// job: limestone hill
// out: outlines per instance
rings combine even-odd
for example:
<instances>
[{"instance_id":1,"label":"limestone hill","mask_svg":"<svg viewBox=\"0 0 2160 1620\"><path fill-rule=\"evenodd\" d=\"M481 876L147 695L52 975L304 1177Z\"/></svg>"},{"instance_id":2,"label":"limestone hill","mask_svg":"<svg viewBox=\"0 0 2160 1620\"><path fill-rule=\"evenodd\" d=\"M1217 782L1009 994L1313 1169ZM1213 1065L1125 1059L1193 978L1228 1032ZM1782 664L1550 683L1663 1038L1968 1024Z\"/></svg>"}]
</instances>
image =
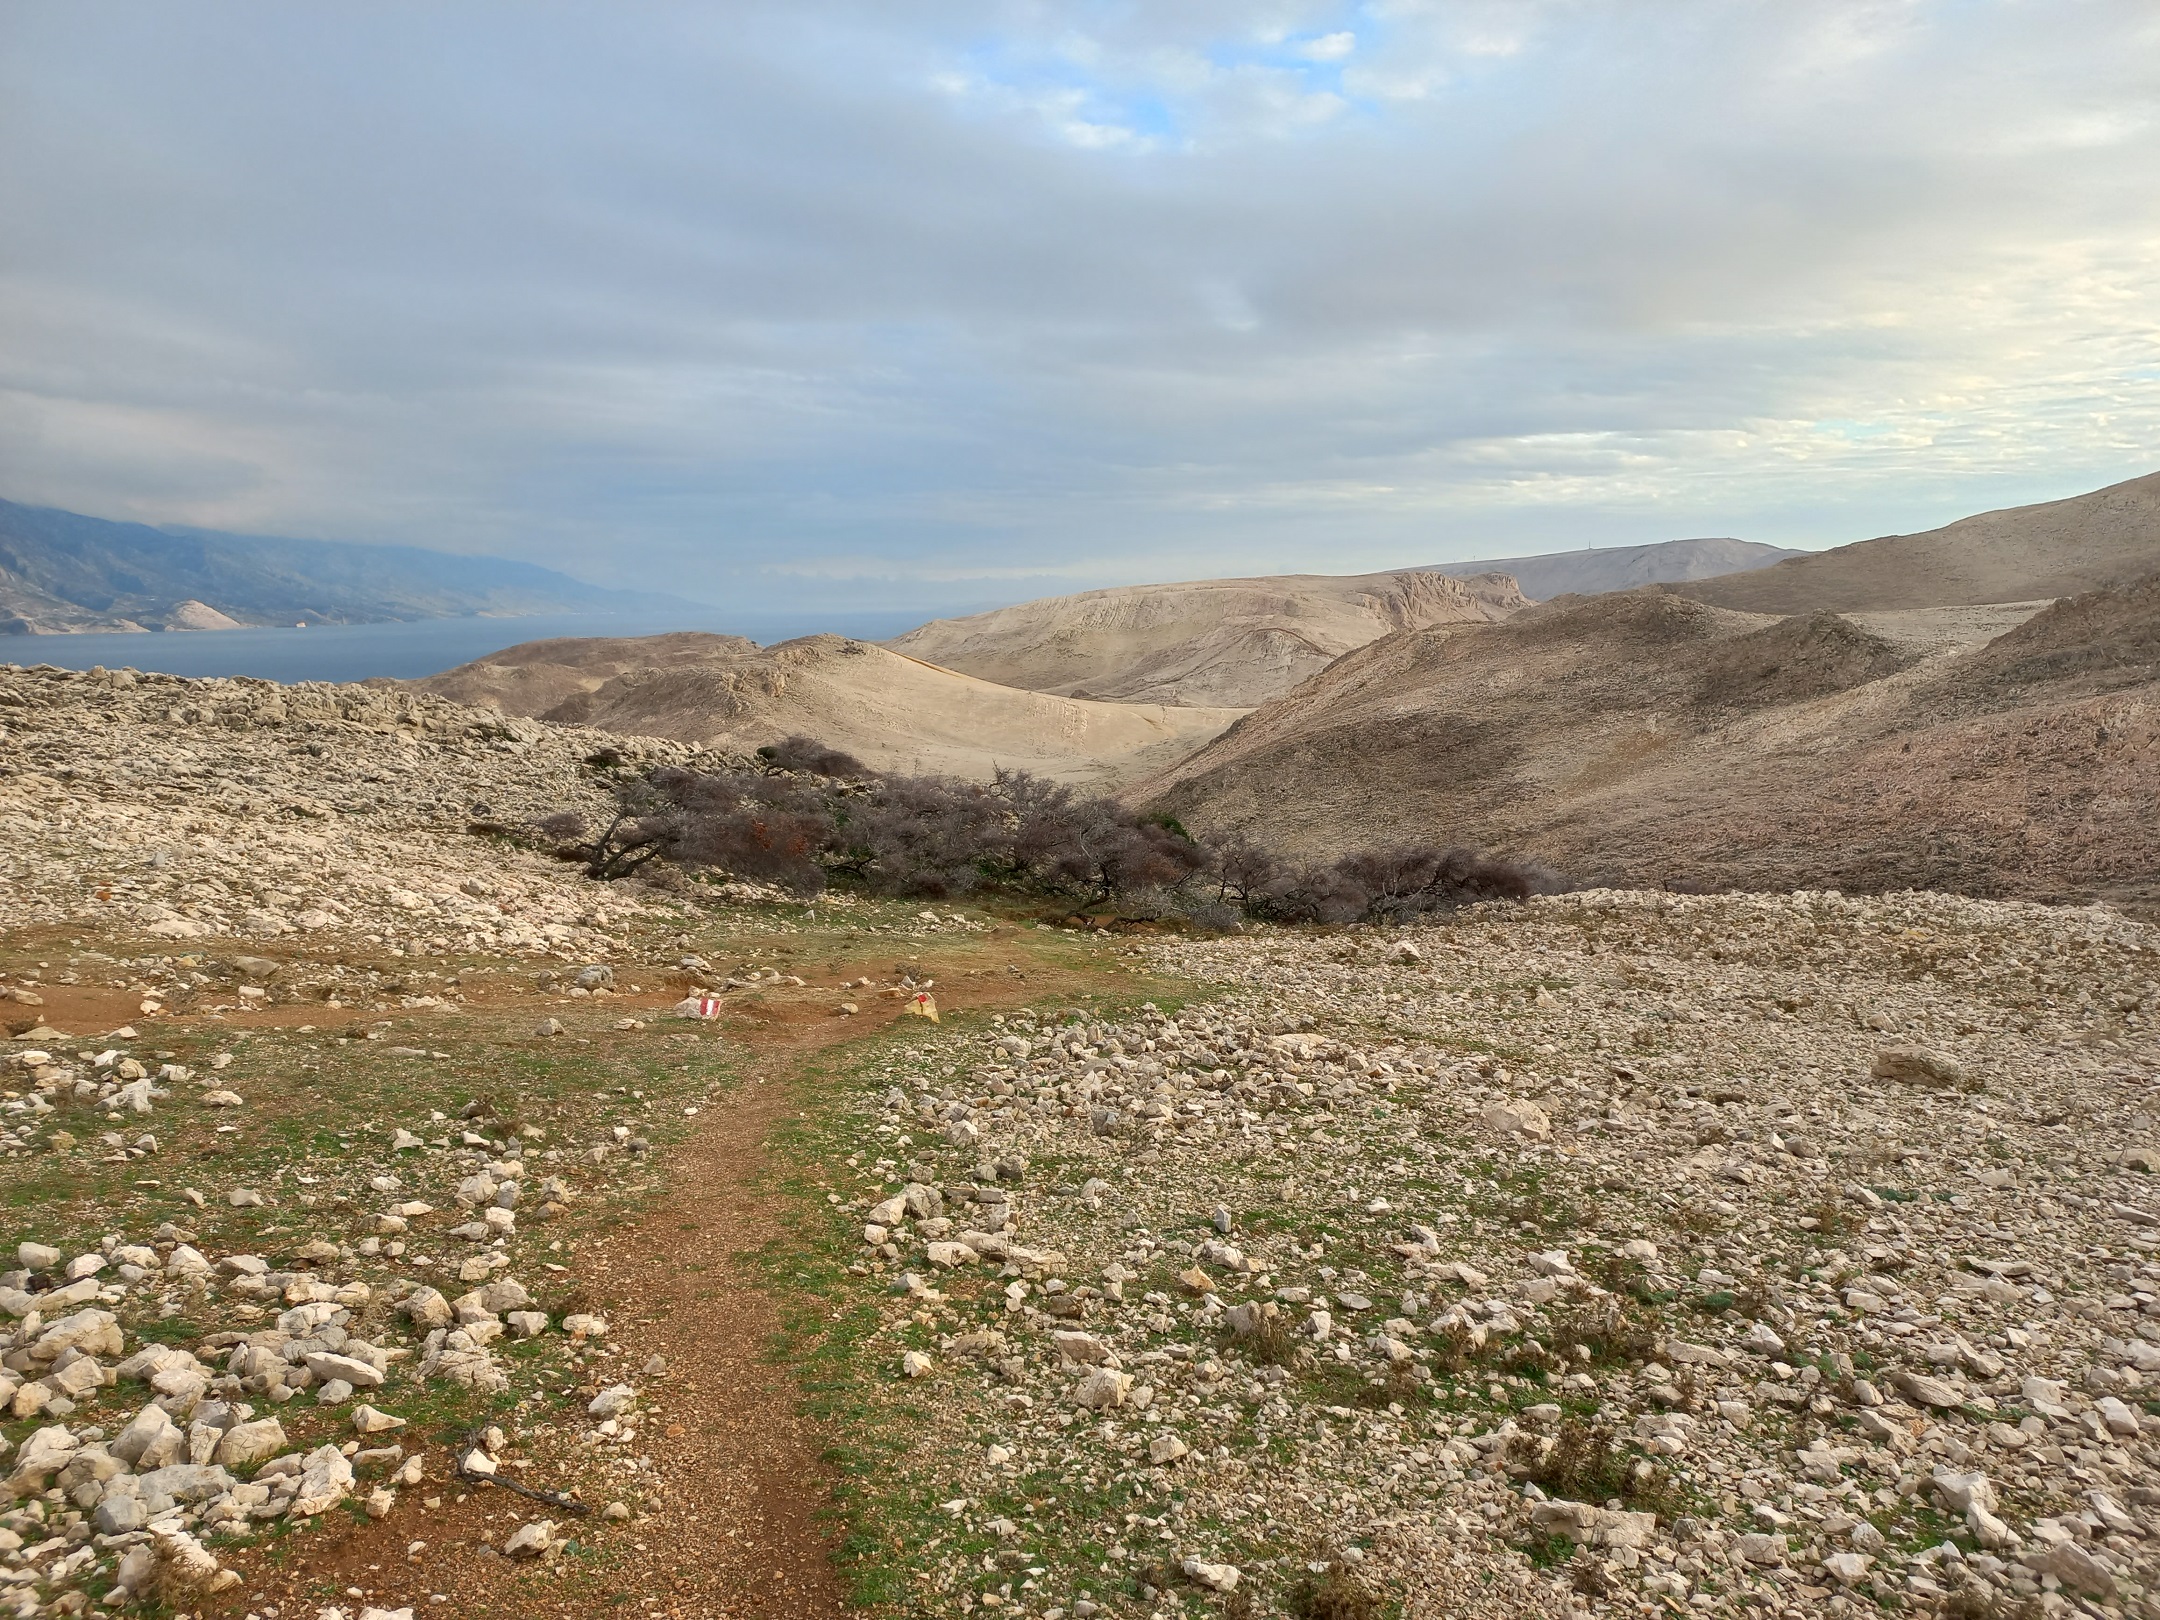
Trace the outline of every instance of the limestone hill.
<instances>
[{"instance_id":1,"label":"limestone hill","mask_svg":"<svg viewBox=\"0 0 2160 1620\"><path fill-rule=\"evenodd\" d=\"M1001 766L1098 786L1110 786L1178 760L1240 717L1237 709L1087 701L1002 686L875 645L827 634L761 648L742 638L694 632L641 638L562 639L526 643L413 684L420 689L514 715L694 743L755 748L794 734L810 735L879 769L984 777Z\"/></svg>"},{"instance_id":2,"label":"limestone hill","mask_svg":"<svg viewBox=\"0 0 2160 1620\"><path fill-rule=\"evenodd\" d=\"M1926 608L1951 605L2043 600L2128 583L2160 569L2160 472L2064 500L1982 513L1927 532L1883 537L1788 559L1765 569L1671 586L1675 593L1727 609L1780 614Z\"/></svg>"},{"instance_id":3,"label":"limestone hill","mask_svg":"<svg viewBox=\"0 0 2160 1620\"><path fill-rule=\"evenodd\" d=\"M1528 598L1541 601L1568 594L1600 594L1652 584L1688 581L1756 570L1805 553L1765 544L1726 537L1684 539L1638 545L1608 546L1529 556L1439 564L1432 571L1460 578L1493 572L1513 577Z\"/></svg>"},{"instance_id":4,"label":"limestone hill","mask_svg":"<svg viewBox=\"0 0 2160 1620\"><path fill-rule=\"evenodd\" d=\"M1322 854L1396 838L1503 846L1540 855L1580 878L1753 887L1941 888L2038 898L2101 896L2160 902L2160 585L2149 582L2047 607L1775 616L1746 614L1653 590L1544 605L1502 624L1413 630L1372 643L1254 714L1195 755L1131 791L1197 829L1249 828L1269 842Z\"/></svg>"},{"instance_id":5,"label":"limestone hill","mask_svg":"<svg viewBox=\"0 0 2160 1620\"><path fill-rule=\"evenodd\" d=\"M1250 707L1294 686L1345 653L1392 631L1500 619L1528 604L1512 579L1493 574L1460 580L1427 570L1355 576L1300 575L1124 587L1038 600L958 619L933 621L889 643L894 650L1009 686L1066 696L1156 703Z\"/></svg>"}]
</instances>

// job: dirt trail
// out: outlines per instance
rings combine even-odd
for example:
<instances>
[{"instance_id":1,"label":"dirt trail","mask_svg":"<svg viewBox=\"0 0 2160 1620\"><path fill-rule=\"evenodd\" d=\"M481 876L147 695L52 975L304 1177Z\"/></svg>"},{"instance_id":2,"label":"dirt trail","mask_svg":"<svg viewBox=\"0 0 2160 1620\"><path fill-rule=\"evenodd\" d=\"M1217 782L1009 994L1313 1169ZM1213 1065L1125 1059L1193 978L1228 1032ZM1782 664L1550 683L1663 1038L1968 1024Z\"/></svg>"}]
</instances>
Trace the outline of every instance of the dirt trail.
<instances>
[{"instance_id":1,"label":"dirt trail","mask_svg":"<svg viewBox=\"0 0 2160 1620\"><path fill-rule=\"evenodd\" d=\"M531 1518L554 1517L574 1534L577 1520L507 1492L430 1480L441 1505L419 1518L402 1506L383 1522L323 1523L282 1557L251 1551L229 1559L248 1579L221 1616L282 1609L285 1620L311 1620L325 1601L473 1617L667 1616L669 1620L818 1620L850 1613L832 1558L831 1473L820 1457L825 1439L796 1414L797 1391L768 1351L782 1324L757 1254L783 1231L784 1200L772 1178L771 1138L806 1101L810 1059L879 1034L901 1019L898 1002L870 1001L859 1018L834 1018L829 991L762 996L730 1010L718 1032L751 1048L739 1085L702 1112L691 1135L669 1153L662 1195L648 1207L580 1244L574 1270L587 1306L610 1318L621 1351L588 1387L626 1379L642 1387L647 1425L637 1450L650 1457L662 1504L648 1519L604 1534L605 1564L552 1579L507 1563L488 1547ZM917 955L947 1013L1013 1007L1077 988L1082 978L1031 960L1024 978L978 965L1033 954L1008 938ZM634 1377L654 1355L666 1359L664 1378ZM544 1460L520 1481L548 1486ZM428 1543L418 1558L407 1557L413 1540ZM588 1487L595 1509L610 1497Z\"/></svg>"}]
</instances>

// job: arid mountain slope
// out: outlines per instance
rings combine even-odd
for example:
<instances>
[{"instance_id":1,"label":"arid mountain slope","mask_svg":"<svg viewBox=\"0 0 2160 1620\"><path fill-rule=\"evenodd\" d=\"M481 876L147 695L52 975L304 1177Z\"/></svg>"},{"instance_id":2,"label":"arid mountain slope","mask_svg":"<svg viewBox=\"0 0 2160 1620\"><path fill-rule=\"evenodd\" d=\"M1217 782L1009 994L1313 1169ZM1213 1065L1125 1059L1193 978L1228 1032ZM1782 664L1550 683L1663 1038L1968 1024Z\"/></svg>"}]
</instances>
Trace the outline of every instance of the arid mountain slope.
<instances>
[{"instance_id":1,"label":"arid mountain slope","mask_svg":"<svg viewBox=\"0 0 2160 1620\"><path fill-rule=\"evenodd\" d=\"M1287 690L1344 653L1392 631L1448 623L1492 621L1528 605L1513 581L1497 575L1458 579L1427 570L1354 576L1299 575L1114 588L1029 602L963 618L933 621L887 644L902 653L1010 686L1067 696L1142 702L1249 707Z\"/></svg>"},{"instance_id":2,"label":"arid mountain slope","mask_svg":"<svg viewBox=\"0 0 2160 1620\"><path fill-rule=\"evenodd\" d=\"M1728 609L1789 615L1826 609L1839 612L2044 600L2130 582L2160 570L2160 472L2064 500L1979 514L1927 532L1878 538L1790 559L1758 571L1675 585L1675 593Z\"/></svg>"},{"instance_id":3,"label":"arid mountain slope","mask_svg":"<svg viewBox=\"0 0 2160 1620\"><path fill-rule=\"evenodd\" d=\"M1103 787L1166 766L1239 718L1238 709L1091 702L1012 689L838 635L813 636L763 649L740 637L681 633L645 638L549 640L516 646L412 685L462 702L560 723L708 744L757 747L793 734L807 734L879 768L984 778L1000 765Z\"/></svg>"},{"instance_id":4,"label":"arid mountain slope","mask_svg":"<svg viewBox=\"0 0 2160 1620\"><path fill-rule=\"evenodd\" d=\"M1578 878L1751 887L1938 888L2038 899L2097 895L2160 903L2160 582L2058 602L2003 633L2010 610L1773 617L1742 614L1651 590L1543 606L1503 624L1402 632L1360 650L1132 792L1200 830L1246 829L1315 854L1393 838L1501 846L1542 856Z\"/></svg>"},{"instance_id":5,"label":"arid mountain slope","mask_svg":"<svg viewBox=\"0 0 2160 1620\"><path fill-rule=\"evenodd\" d=\"M1770 545L1725 537L1684 539L1639 545L1606 547L1522 557L1441 564L1430 570L1458 578L1493 572L1513 576L1526 596L1537 602L1568 594L1595 595L1657 583L1682 582L1759 569L1805 553Z\"/></svg>"}]
</instances>

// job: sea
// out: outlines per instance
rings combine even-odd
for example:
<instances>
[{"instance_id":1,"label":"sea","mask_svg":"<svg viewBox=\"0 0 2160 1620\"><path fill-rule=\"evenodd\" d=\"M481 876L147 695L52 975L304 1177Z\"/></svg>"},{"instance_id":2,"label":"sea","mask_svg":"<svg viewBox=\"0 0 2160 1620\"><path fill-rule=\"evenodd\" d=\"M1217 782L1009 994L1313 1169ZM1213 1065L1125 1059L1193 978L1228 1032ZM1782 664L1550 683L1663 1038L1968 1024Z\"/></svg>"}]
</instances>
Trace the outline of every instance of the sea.
<instances>
[{"instance_id":1,"label":"sea","mask_svg":"<svg viewBox=\"0 0 2160 1620\"><path fill-rule=\"evenodd\" d=\"M0 637L0 664L50 665L79 671L97 667L196 677L254 676L286 683L309 681L351 682L372 678L412 679L435 674L522 642L559 637L625 637L693 630L745 636L763 645L826 631L865 640L885 640L916 626L924 617L918 612L860 612L818 616L807 613L739 613L691 608L682 611L609 615L581 614L452 618L407 622L241 629Z\"/></svg>"}]
</instances>

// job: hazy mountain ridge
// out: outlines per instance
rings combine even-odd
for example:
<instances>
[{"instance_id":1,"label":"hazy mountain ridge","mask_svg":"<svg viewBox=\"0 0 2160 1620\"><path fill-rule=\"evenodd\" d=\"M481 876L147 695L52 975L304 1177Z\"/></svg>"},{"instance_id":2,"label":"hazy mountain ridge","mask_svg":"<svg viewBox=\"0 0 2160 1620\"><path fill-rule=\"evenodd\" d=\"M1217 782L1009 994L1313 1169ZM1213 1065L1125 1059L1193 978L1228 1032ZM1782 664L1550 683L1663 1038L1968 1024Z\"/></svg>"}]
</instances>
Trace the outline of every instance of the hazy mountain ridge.
<instances>
[{"instance_id":1,"label":"hazy mountain ridge","mask_svg":"<svg viewBox=\"0 0 2160 1620\"><path fill-rule=\"evenodd\" d=\"M1727 537L1712 537L1433 565L1432 571L1455 577L1497 572L1514 577L1525 596L1537 602L1568 594L1593 595L1651 584L1682 582L1755 570L1807 554L1797 550Z\"/></svg>"},{"instance_id":2,"label":"hazy mountain ridge","mask_svg":"<svg viewBox=\"0 0 2160 1620\"><path fill-rule=\"evenodd\" d=\"M463 556L406 546L383 546L152 527L0 501L0 634L228 628L238 625L363 622L666 606L668 597L591 586L539 565L492 557Z\"/></svg>"},{"instance_id":3,"label":"hazy mountain ridge","mask_svg":"<svg viewBox=\"0 0 2160 1620\"><path fill-rule=\"evenodd\" d=\"M1790 558L1759 571L1671 585L1674 593L1740 611L1781 614L1916 609L1955 605L2048 600L2135 581L2160 569L2160 472L2066 499L1983 512L1925 532L1881 537Z\"/></svg>"}]
</instances>

